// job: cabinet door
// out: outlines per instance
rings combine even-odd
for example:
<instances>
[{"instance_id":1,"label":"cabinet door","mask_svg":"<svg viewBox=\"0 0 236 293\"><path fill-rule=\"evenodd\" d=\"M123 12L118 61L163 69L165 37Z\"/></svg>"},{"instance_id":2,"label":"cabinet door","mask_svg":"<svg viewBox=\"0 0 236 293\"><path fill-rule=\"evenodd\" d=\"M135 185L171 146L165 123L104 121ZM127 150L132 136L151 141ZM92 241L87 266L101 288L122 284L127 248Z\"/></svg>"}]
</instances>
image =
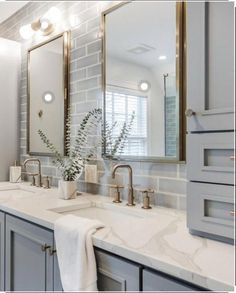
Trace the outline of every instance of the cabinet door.
<instances>
[{"instance_id":1,"label":"cabinet door","mask_svg":"<svg viewBox=\"0 0 236 293\"><path fill-rule=\"evenodd\" d=\"M198 231L206 233L220 237L224 237L230 239L234 239L234 187L225 185L188 182L187 185L187 225L190 230Z\"/></svg>"},{"instance_id":2,"label":"cabinet door","mask_svg":"<svg viewBox=\"0 0 236 293\"><path fill-rule=\"evenodd\" d=\"M197 288L199 287L183 282L185 281L178 280L167 275L150 270L144 268L143 273L143 291L172 291L176 292L181 291L203 291L203 289Z\"/></svg>"},{"instance_id":3,"label":"cabinet door","mask_svg":"<svg viewBox=\"0 0 236 293\"><path fill-rule=\"evenodd\" d=\"M188 131L226 130L234 130L234 33L234 6L233 2L204 2L187 2L187 39L187 108L192 109L196 114L188 118Z\"/></svg>"},{"instance_id":4,"label":"cabinet door","mask_svg":"<svg viewBox=\"0 0 236 293\"><path fill-rule=\"evenodd\" d=\"M46 245L49 246L53 246L53 234L52 232L12 216L7 215L6 218L6 291L53 291L53 257L49 256L48 250L41 249Z\"/></svg>"},{"instance_id":5,"label":"cabinet door","mask_svg":"<svg viewBox=\"0 0 236 293\"><path fill-rule=\"evenodd\" d=\"M220 133L212 133L190 134L187 135L187 176L188 180L206 182L226 184L234 184L234 132L224 132Z\"/></svg>"},{"instance_id":6,"label":"cabinet door","mask_svg":"<svg viewBox=\"0 0 236 293\"><path fill-rule=\"evenodd\" d=\"M128 261L122 259L118 257L108 254L103 251L99 250L95 250L96 260L97 260L98 282L98 291L140 291L140 285L141 271L141 267Z\"/></svg>"},{"instance_id":7,"label":"cabinet door","mask_svg":"<svg viewBox=\"0 0 236 293\"><path fill-rule=\"evenodd\" d=\"M4 291L5 289L4 283L5 275L4 265L5 261L4 262L5 254L4 248L5 228L5 217L4 213L0 212L0 291Z\"/></svg>"}]
</instances>

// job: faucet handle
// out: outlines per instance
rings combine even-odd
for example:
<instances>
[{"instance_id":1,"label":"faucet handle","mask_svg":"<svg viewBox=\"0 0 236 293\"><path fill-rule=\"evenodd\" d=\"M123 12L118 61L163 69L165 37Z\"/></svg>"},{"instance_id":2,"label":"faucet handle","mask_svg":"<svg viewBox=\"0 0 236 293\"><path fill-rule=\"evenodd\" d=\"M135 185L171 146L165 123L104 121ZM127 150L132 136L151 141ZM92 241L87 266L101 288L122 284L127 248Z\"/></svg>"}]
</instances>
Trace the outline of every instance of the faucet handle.
<instances>
[{"instance_id":1,"label":"faucet handle","mask_svg":"<svg viewBox=\"0 0 236 293\"><path fill-rule=\"evenodd\" d=\"M143 195L143 204L142 208L145 209L151 209L152 207L150 205L150 198L149 194L154 194L154 190L152 189L143 189L145 190L141 190L141 192Z\"/></svg>"},{"instance_id":2,"label":"faucet handle","mask_svg":"<svg viewBox=\"0 0 236 293\"><path fill-rule=\"evenodd\" d=\"M113 185L115 186L111 186L111 188L116 189L114 201L113 199L113 203L120 203L122 202L121 198L120 189L124 188L124 186L118 185Z\"/></svg>"},{"instance_id":3,"label":"faucet handle","mask_svg":"<svg viewBox=\"0 0 236 293\"><path fill-rule=\"evenodd\" d=\"M46 189L50 189L51 188L50 185L50 180L49 176L45 176L47 177L43 177L43 183L44 181L43 187Z\"/></svg>"}]
</instances>

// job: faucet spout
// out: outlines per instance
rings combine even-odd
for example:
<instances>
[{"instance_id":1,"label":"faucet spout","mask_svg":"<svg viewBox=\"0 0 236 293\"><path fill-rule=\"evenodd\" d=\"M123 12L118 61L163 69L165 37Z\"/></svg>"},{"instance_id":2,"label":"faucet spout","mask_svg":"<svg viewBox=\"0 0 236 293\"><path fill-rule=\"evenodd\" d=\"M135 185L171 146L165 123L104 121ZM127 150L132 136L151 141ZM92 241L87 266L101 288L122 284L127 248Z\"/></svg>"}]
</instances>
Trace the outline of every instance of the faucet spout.
<instances>
[{"instance_id":1,"label":"faucet spout","mask_svg":"<svg viewBox=\"0 0 236 293\"><path fill-rule=\"evenodd\" d=\"M121 168L125 168L128 169L129 175L129 186L128 201L127 205L129 206L133 206L135 205L134 201L134 197L133 182L133 174L132 167L130 165L126 164L117 164L113 167L112 172L112 177L114 180L117 169Z\"/></svg>"},{"instance_id":2,"label":"faucet spout","mask_svg":"<svg viewBox=\"0 0 236 293\"><path fill-rule=\"evenodd\" d=\"M24 168L26 169L26 166L28 162L37 162L38 164L38 182L37 187L41 187L42 185L41 164L40 160L36 158L30 158L26 159L23 163Z\"/></svg>"}]
</instances>

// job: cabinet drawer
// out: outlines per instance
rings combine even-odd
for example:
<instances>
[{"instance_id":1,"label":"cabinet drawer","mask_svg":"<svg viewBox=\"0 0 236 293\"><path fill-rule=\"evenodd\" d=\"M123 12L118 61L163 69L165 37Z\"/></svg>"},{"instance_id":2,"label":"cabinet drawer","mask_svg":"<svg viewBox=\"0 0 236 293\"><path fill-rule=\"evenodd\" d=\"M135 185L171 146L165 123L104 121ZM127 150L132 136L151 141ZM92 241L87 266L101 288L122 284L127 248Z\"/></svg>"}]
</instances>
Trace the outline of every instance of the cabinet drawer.
<instances>
[{"instance_id":1,"label":"cabinet drawer","mask_svg":"<svg viewBox=\"0 0 236 293\"><path fill-rule=\"evenodd\" d=\"M188 165L187 169L188 179L194 181L210 182L215 183L230 184L234 184L234 162L233 158L234 154L234 132L226 132L224 133L213 133L191 134L187 134L187 159Z\"/></svg>"},{"instance_id":2,"label":"cabinet drawer","mask_svg":"<svg viewBox=\"0 0 236 293\"><path fill-rule=\"evenodd\" d=\"M200 291L199 287L189 284L177 279L173 278L170 276L160 273L148 269L144 269L143 272L143 291L172 291L176 292L181 291ZM203 291L203 289L200 290Z\"/></svg>"},{"instance_id":3,"label":"cabinet drawer","mask_svg":"<svg viewBox=\"0 0 236 293\"><path fill-rule=\"evenodd\" d=\"M233 239L234 235L234 190L233 186L199 183L191 182L187 182L187 211L188 209L187 218L187 222L188 228L194 230L232 239Z\"/></svg>"},{"instance_id":4,"label":"cabinet drawer","mask_svg":"<svg viewBox=\"0 0 236 293\"><path fill-rule=\"evenodd\" d=\"M98 290L101 291L140 291L140 284L141 270L140 266L115 256L109 254L103 251L95 249L95 252L97 264L98 280Z\"/></svg>"}]
</instances>

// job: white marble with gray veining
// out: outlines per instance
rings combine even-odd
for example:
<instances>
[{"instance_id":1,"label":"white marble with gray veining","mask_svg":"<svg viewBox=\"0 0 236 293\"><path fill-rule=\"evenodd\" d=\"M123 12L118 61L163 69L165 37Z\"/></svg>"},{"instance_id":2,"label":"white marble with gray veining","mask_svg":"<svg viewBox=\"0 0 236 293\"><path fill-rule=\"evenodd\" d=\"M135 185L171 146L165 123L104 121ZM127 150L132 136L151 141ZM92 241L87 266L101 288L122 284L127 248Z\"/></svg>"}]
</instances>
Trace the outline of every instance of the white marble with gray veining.
<instances>
[{"instance_id":1,"label":"white marble with gray veining","mask_svg":"<svg viewBox=\"0 0 236 293\"><path fill-rule=\"evenodd\" d=\"M189 234L186 224L186 216L185 212L165 208L155 207L151 210L143 211L139 205L132 207L128 207L123 203L117 205L113 204L111 198L107 197L87 194L83 194L74 200L63 200L58 198L57 189L53 189L47 190L30 186L26 184L20 184L0 183L0 210L10 213L35 223L53 230L55 220L64 215L57 212L68 210L67 213L74 213L74 210L84 207L92 206L96 206L108 211L101 215L106 227L97 231L93 236L94 245L118 255L179 278L211 290L226 291L232 291L234 282L234 246L211 240L206 239Z\"/></svg>"}]
</instances>

